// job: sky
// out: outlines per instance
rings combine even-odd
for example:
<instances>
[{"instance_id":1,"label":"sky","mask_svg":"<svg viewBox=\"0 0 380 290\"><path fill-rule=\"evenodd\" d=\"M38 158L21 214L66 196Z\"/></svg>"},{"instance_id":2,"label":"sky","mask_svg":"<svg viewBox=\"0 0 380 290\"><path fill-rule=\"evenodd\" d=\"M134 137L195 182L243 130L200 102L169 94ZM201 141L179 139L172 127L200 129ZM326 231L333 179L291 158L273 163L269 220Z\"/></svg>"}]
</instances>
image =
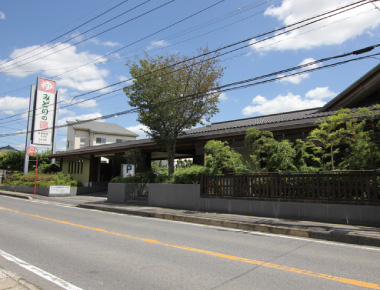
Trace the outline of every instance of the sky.
<instances>
[{"instance_id":1,"label":"sky","mask_svg":"<svg viewBox=\"0 0 380 290\"><path fill-rule=\"evenodd\" d=\"M220 63L225 69L219 84L224 85L259 77L303 65L290 73L298 73L290 77L287 72L273 74L270 81L258 84L259 79L242 88L231 87L219 96L219 112L210 119L212 123L311 108L321 107L374 67L380 63L380 27L380 1L320 0L142 0L53 1L41 0L35 1L14 0L0 2L0 147L9 145L18 149L25 149L27 117L31 84L36 84L37 76L55 80L59 95L58 124L63 125L68 121L83 120L108 116L104 121L117 124L139 134L141 139L146 137L135 113L124 114L120 113L132 109L122 88L132 82L126 63L144 57L144 52L152 56L179 53L190 56L200 48L208 47L210 51L218 50L221 54ZM57 150L65 150L67 128L57 129ZM337 57L369 46L375 46L373 50L357 55ZM338 62L345 63L325 68L322 67ZM364 57L360 60L348 61L359 57ZM50 149L42 146L41 150Z\"/></svg>"}]
</instances>

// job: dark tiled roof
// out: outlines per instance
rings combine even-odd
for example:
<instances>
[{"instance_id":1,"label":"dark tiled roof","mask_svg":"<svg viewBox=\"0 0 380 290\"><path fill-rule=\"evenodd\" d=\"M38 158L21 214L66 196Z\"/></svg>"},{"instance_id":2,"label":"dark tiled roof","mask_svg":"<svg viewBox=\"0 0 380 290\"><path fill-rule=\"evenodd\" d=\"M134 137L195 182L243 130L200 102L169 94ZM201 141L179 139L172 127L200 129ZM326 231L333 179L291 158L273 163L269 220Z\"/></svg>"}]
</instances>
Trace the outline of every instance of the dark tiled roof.
<instances>
[{"instance_id":1,"label":"dark tiled roof","mask_svg":"<svg viewBox=\"0 0 380 290\"><path fill-rule=\"evenodd\" d=\"M240 131L239 129L249 128L254 126L263 127L274 127L269 125L284 123L284 126L287 122L294 121L300 125L304 123L306 119L310 119L321 118L326 117L332 113L318 113L319 108L313 108L315 109L310 109L277 114L274 114L249 118L235 120L223 122L219 122L203 127L193 129L186 131L186 136L201 134L206 132L212 135L214 131L218 131L233 130Z\"/></svg>"},{"instance_id":2,"label":"dark tiled roof","mask_svg":"<svg viewBox=\"0 0 380 290\"><path fill-rule=\"evenodd\" d=\"M183 142L187 142L198 138L203 139L212 139L217 137L233 135L243 135L248 128L255 126L262 130L278 130L292 127L301 128L313 126L316 120L333 114L335 112L318 112L319 108L312 109L309 109L284 113L267 115L263 116L214 123L210 125L189 130L178 138L178 143ZM140 148L146 146L154 146L155 142L151 139L141 139L128 141L122 143L108 144L97 146L86 147L56 154L55 156L60 156L77 155L89 153L93 154L94 153L111 151L115 152L133 148Z\"/></svg>"}]
</instances>

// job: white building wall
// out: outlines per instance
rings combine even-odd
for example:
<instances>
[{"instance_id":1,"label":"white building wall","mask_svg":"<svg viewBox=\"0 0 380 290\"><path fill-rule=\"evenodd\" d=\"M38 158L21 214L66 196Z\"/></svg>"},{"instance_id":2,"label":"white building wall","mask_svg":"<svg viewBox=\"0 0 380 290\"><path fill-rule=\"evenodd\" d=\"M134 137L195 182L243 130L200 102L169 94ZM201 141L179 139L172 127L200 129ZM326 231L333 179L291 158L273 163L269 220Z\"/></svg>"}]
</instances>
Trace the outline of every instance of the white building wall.
<instances>
[{"instance_id":1,"label":"white building wall","mask_svg":"<svg viewBox=\"0 0 380 290\"><path fill-rule=\"evenodd\" d=\"M117 139L125 141L132 140L136 140L136 137L134 136L116 135L95 133L91 131L87 130L74 129L73 126L69 125L67 131L67 141L66 150L71 150L78 149L84 147L101 145L106 144L116 143ZM105 139L105 143L97 143L97 138ZM85 142L81 142L81 140L85 139Z\"/></svg>"},{"instance_id":2,"label":"white building wall","mask_svg":"<svg viewBox=\"0 0 380 290\"><path fill-rule=\"evenodd\" d=\"M75 134L74 149L77 149L90 146L90 135L88 131L78 130L74 130L76 131ZM85 139L85 141L83 142L81 142L81 139Z\"/></svg>"},{"instance_id":3,"label":"white building wall","mask_svg":"<svg viewBox=\"0 0 380 290\"><path fill-rule=\"evenodd\" d=\"M99 145L115 143L117 139L120 139L124 141L131 140L136 140L136 137L130 137L123 135L114 135L102 134L94 133L93 136L93 140L92 138L93 144L94 146ZM106 142L104 143L97 143L96 140L97 138L101 138L105 139Z\"/></svg>"}]
</instances>

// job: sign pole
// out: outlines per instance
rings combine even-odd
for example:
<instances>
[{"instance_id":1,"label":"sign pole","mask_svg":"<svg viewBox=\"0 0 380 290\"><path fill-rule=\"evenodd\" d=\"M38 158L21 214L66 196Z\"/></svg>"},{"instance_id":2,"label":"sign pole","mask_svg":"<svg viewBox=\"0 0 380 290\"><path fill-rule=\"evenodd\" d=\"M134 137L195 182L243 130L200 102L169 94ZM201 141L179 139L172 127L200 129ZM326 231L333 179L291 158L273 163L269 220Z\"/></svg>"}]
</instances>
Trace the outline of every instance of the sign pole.
<instances>
[{"instance_id":1,"label":"sign pole","mask_svg":"<svg viewBox=\"0 0 380 290\"><path fill-rule=\"evenodd\" d=\"M34 196L36 193L36 186L37 178L38 162L38 152L37 148L33 147L29 147L26 151L26 153L28 156L32 156L36 155L36 160L35 175L34 192Z\"/></svg>"},{"instance_id":2,"label":"sign pole","mask_svg":"<svg viewBox=\"0 0 380 290\"><path fill-rule=\"evenodd\" d=\"M55 154L56 152L56 143L57 135L56 128L58 117L58 112L57 108L59 99L59 91L56 91L55 98L54 111L53 128L52 146L52 152L50 153ZM55 163L55 158L53 158L52 161L52 163Z\"/></svg>"},{"instance_id":3,"label":"sign pole","mask_svg":"<svg viewBox=\"0 0 380 290\"><path fill-rule=\"evenodd\" d=\"M31 143L31 136L33 115L34 111L35 95L35 85L31 85L30 99L28 115L27 131L26 138L25 150L24 165L24 174L27 174L28 172L29 160L29 155L27 154L27 150L29 147Z\"/></svg>"},{"instance_id":4,"label":"sign pole","mask_svg":"<svg viewBox=\"0 0 380 290\"><path fill-rule=\"evenodd\" d=\"M36 156L36 161L35 176L34 191L34 196L36 193L36 187L37 177L38 161L38 150Z\"/></svg>"}]
</instances>

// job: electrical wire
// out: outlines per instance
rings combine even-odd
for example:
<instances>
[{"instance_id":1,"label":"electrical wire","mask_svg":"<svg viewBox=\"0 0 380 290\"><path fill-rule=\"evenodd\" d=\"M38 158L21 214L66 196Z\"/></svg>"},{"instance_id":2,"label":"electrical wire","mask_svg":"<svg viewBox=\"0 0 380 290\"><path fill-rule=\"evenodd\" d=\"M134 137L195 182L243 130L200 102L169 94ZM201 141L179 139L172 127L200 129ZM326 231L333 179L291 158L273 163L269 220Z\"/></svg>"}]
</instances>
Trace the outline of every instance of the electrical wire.
<instances>
[{"instance_id":1,"label":"electrical wire","mask_svg":"<svg viewBox=\"0 0 380 290\"><path fill-rule=\"evenodd\" d=\"M362 6L364 1L359 1L327 12L326 12L316 16L311 17L307 19L299 21L286 27L287 28L294 26L296 27L290 30L288 29L282 33L287 33L292 30L297 29L324 19L328 18L355 8L360 7L354 5L358 5ZM242 41L237 42L223 47L216 50L205 53L186 60L187 61L193 60L193 59L207 55L223 49L231 47L237 44L239 44L251 39L251 37ZM131 80L132 79L126 79L128 80L118 82L108 86L76 96L72 100L79 97L95 92L109 88ZM277 36L279 35L276 31L284 30L284 27L277 29L267 32L255 37L256 38L267 35L273 33ZM252 45L252 43L244 46L222 54L217 56L219 57L222 55L233 52ZM315 19L313 22L304 24L301 26L296 26L298 24L306 22L307 20L311 20ZM268 38L255 42L258 43L267 40ZM184 61L171 65L177 65L183 63ZM334 15L328 15L333 12L337 12ZM347 8L347 9L343 11L339 11L339 10ZM103 94L95 98L97 98L106 94ZM117 91L122 89L116 90L110 93ZM325 16L319 19L317 19L322 16Z\"/></svg>"},{"instance_id":2,"label":"electrical wire","mask_svg":"<svg viewBox=\"0 0 380 290\"><path fill-rule=\"evenodd\" d=\"M319 70L337 66L369 58L380 55L380 53L364 56L342 61L305 70L282 76L259 81L258 80L279 74L291 70L303 68L306 66L314 65L319 60L288 69L257 77L212 88L206 91L201 92L180 97L174 100L163 101L155 105L160 106L170 103L182 102L188 100L193 100L205 97L208 94L220 93L228 91L236 90L254 86L272 82L284 78L298 75ZM70 124L71 125L76 124L80 124L88 122L108 119L118 115L118 116L127 114L138 113L139 109L137 108L133 108L131 109L114 113L103 116L85 120L78 121ZM26 130L25 132L19 132L0 134L0 137L6 137L27 134ZM369 48L365 49L359 50L344 55L355 55L360 53L367 52ZM67 127L68 124L56 125L56 129ZM325 58L328 59L341 58L343 55L339 55L335 57ZM38 131L43 131L47 129L35 130ZM257 82L252 82L254 80Z\"/></svg>"},{"instance_id":3,"label":"electrical wire","mask_svg":"<svg viewBox=\"0 0 380 290\"><path fill-rule=\"evenodd\" d=\"M132 21L138 19L167 5L175 1L176 0L171 0L169 1L164 3L150 10L130 19L112 27L87 38L70 45L66 46L51 53L37 58L27 62L22 63L19 65L10 68L13 69L18 68L34 62L47 57L58 53L69 48L77 45L94 38L98 36L108 32ZM15 63L17 64L31 58L33 58L49 50L61 45L61 43L59 43L54 46L36 54L20 61ZM130 9L132 10L152 0L148 0ZM69 42L68 41L78 37L79 36L76 36L64 42L63 43ZM7 69L0 71L1 72L7 72ZM91 30L86 31L87 32Z\"/></svg>"},{"instance_id":4,"label":"electrical wire","mask_svg":"<svg viewBox=\"0 0 380 290\"><path fill-rule=\"evenodd\" d=\"M19 58L36 50L45 46L50 43L57 40L62 37L69 34L74 31L82 27L91 22L104 15L118 7L125 3L129 1L130 0L124 0L116 5L98 15L83 23L66 32L43 44L39 46L16 57L3 63L7 63L14 60Z\"/></svg>"}]
</instances>

